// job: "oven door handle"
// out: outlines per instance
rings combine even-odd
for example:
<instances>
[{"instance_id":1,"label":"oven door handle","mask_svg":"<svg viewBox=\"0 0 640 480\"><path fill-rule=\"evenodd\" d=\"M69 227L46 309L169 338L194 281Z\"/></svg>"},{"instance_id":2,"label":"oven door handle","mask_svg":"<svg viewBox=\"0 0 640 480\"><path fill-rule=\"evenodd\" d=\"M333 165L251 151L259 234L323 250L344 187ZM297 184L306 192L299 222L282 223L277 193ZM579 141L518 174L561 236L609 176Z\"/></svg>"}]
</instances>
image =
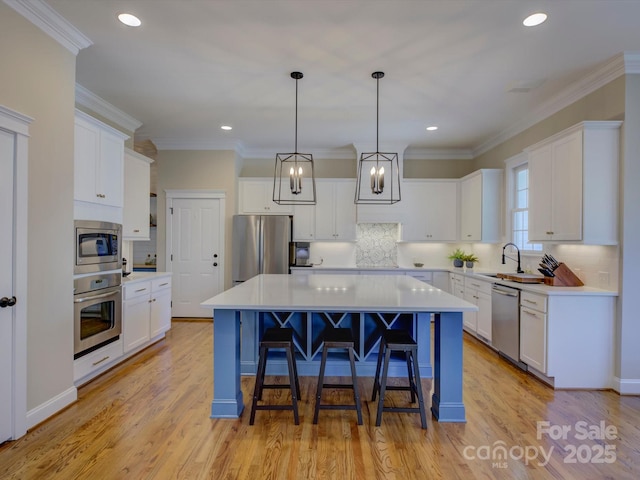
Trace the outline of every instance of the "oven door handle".
<instances>
[{"instance_id":1,"label":"oven door handle","mask_svg":"<svg viewBox=\"0 0 640 480\"><path fill-rule=\"evenodd\" d=\"M84 303L84 302L93 300L103 298L109 297L117 294L119 292L109 292L102 294L96 295L74 299L74 303Z\"/></svg>"}]
</instances>

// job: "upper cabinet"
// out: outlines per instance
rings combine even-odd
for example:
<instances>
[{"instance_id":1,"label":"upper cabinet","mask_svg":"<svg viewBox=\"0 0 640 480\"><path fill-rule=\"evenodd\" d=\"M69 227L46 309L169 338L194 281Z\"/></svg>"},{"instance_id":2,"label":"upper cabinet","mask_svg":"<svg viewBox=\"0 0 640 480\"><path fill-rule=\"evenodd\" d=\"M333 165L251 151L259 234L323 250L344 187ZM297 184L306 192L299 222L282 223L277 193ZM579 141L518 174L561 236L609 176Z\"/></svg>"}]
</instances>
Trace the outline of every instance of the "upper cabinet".
<instances>
[{"instance_id":1,"label":"upper cabinet","mask_svg":"<svg viewBox=\"0 0 640 480\"><path fill-rule=\"evenodd\" d=\"M404 180L402 195L402 202L405 212L402 227L402 240L411 242L434 241L457 241L458 184L457 180Z\"/></svg>"},{"instance_id":2,"label":"upper cabinet","mask_svg":"<svg viewBox=\"0 0 640 480\"><path fill-rule=\"evenodd\" d=\"M154 161L130 149L125 149L124 180L124 193L123 230L123 236L124 240L149 240L150 236L150 164Z\"/></svg>"},{"instance_id":3,"label":"upper cabinet","mask_svg":"<svg viewBox=\"0 0 640 480\"><path fill-rule=\"evenodd\" d=\"M239 178L239 214L285 214L289 215L293 213L293 205L282 205L276 204L273 200L273 194L274 182L272 178Z\"/></svg>"},{"instance_id":4,"label":"upper cabinet","mask_svg":"<svg viewBox=\"0 0 640 480\"><path fill-rule=\"evenodd\" d=\"M317 204L315 208L315 241L329 240L334 241L354 241L356 237L356 207L354 203L354 199L356 184L354 179L316 179ZM294 215L294 225L297 220Z\"/></svg>"},{"instance_id":5,"label":"upper cabinet","mask_svg":"<svg viewBox=\"0 0 640 480\"><path fill-rule=\"evenodd\" d=\"M502 205L503 169L482 169L463 177L460 181L460 240L467 242L481 242L496 243L502 241Z\"/></svg>"},{"instance_id":6,"label":"upper cabinet","mask_svg":"<svg viewBox=\"0 0 640 480\"><path fill-rule=\"evenodd\" d=\"M74 179L75 219L94 219L122 223L123 191L123 173L124 141L128 136L80 111L76 110L75 125L74 158ZM108 207L101 211L100 207Z\"/></svg>"},{"instance_id":7,"label":"upper cabinet","mask_svg":"<svg viewBox=\"0 0 640 480\"><path fill-rule=\"evenodd\" d=\"M545 242L574 241L588 244L611 245L618 243L618 222L617 194L620 121L594 122L588 121L576 125L526 149L529 166L529 241Z\"/></svg>"}]
</instances>

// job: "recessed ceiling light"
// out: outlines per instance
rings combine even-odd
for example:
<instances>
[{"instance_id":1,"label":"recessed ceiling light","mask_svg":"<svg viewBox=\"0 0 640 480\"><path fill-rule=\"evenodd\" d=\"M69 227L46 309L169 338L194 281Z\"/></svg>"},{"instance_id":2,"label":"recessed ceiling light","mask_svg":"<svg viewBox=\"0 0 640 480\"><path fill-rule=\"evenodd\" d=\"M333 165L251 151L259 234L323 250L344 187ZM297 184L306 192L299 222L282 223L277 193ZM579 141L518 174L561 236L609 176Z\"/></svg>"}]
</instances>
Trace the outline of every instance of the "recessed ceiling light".
<instances>
[{"instance_id":1,"label":"recessed ceiling light","mask_svg":"<svg viewBox=\"0 0 640 480\"><path fill-rule=\"evenodd\" d=\"M228 125L223 125L222 124L221 129L227 131L232 130L232 127Z\"/></svg>"},{"instance_id":2,"label":"recessed ceiling light","mask_svg":"<svg viewBox=\"0 0 640 480\"><path fill-rule=\"evenodd\" d=\"M118 15L118 17L119 21L128 26L135 27L141 26L141 22L139 18L131 14L127 13L122 13Z\"/></svg>"},{"instance_id":3,"label":"recessed ceiling light","mask_svg":"<svg viewBox=\"0 0 640 480\"><path fill-rule=\"evenodd\" d=\"M547 18L547 14L540 12L539 13L535 13L529 16L523 20L523 25L528 27L535 26L542 24Z\"/></svg>"},{"instance_id":4,"label":"recessed ceiling light","mask_svg":"<svg viewBox=\"0 0 640 480\"><path fill-rule=\"evenodd\" d=\"M438 127L434 125L435 126L430 126L426 127L426 130L429 131L433 131L438 130Z\"/></svg>"}]
</instances>

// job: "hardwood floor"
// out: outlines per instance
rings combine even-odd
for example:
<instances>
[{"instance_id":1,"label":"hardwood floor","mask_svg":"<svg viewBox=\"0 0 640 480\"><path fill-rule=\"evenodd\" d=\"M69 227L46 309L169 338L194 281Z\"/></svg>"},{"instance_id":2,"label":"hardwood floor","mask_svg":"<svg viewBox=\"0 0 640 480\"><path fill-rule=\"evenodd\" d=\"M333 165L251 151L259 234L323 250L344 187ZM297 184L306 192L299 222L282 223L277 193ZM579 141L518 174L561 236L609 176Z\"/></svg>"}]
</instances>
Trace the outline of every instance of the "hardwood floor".
<instances>
[{"instance_id":1,"label":"hardwood floor","mask_svg":"<svg viewBox=\"0 0 640 480\"><path fill-rule=\"evenodd\" d=\"M247 409L239 420L209 419L212 396L212 323L175 321L167 338L79 389L79 401L37 427L20 440L0 445L0 479L339 479L346 478L387 479L544 479L548 478L613 479L634 479L640 477L640 397L623 397L609 391L554 391L499 359L495 354L465 334L464 394L467 416L467 424L439 424L429 414L427 431L421 429L418 414L384 413L381 427L375 427L375 402L370 402L372 378L360 378L364 425L357 426L354 411L321 411L319 425L312 425L316 378L301 376L300 426L294 425L291 411L257 412L255 427L249 427ZM617 430L614 440L594 431L595 439L582 439L583 425L587 427L604 425ZM322 401L350 402L350 391L327 391ZM242 384L246 409L250 404L254 377L243 377ZM407 392L390 392L389 397L398 405L408 398ZM537 422L549 422L547 431L538 435ZM283 389L264 392L270 397L288 394ZM563 428L570 428L565 439L553 435ZM422 381L425 394L432 388L429 380ZM552 450L548 462L542 457Z\"/></svg>"}]
</instances>

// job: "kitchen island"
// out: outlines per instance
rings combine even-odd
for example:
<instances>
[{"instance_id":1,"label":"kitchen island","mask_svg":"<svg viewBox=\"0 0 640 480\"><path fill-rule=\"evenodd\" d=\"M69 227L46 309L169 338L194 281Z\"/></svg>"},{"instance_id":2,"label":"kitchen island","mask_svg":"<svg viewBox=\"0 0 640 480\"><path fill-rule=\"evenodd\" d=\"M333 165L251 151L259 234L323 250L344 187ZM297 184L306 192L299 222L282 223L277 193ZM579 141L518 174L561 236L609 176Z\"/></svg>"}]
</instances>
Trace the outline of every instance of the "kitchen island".
<instances>
[{"instance_id":1,"label":"kitchen island","mask_svg":"<svg viewBox=\"0 0 640 480\"><path fill-rule=\"evenodd\" d=\"M478 311L476 306L407 276L387 275L300 275L259 275L203 302L201 306L213 308L214 322L214 387L211 418L237 418L243 412L244 404L240 381L241 372L241 345L246 348L245 337L254 338L254 348L262 330L269 326L298 326L298 330L308 334L298 336L296 349L312 353L319 345L314 345L313 333L303 326L329 322L336 326L347 326L357 333L361 361L366 363L370 353L376 351L379 340L370 327L374 324L389 328L412 326L414 337L418 343L420 362L430 362L431 313L434 318L434 348L432 414L441 422L466 422L462 391L462 311ZM401 315L408 315L411 319L410 326Z\"/></svg>"}]
</instances>

